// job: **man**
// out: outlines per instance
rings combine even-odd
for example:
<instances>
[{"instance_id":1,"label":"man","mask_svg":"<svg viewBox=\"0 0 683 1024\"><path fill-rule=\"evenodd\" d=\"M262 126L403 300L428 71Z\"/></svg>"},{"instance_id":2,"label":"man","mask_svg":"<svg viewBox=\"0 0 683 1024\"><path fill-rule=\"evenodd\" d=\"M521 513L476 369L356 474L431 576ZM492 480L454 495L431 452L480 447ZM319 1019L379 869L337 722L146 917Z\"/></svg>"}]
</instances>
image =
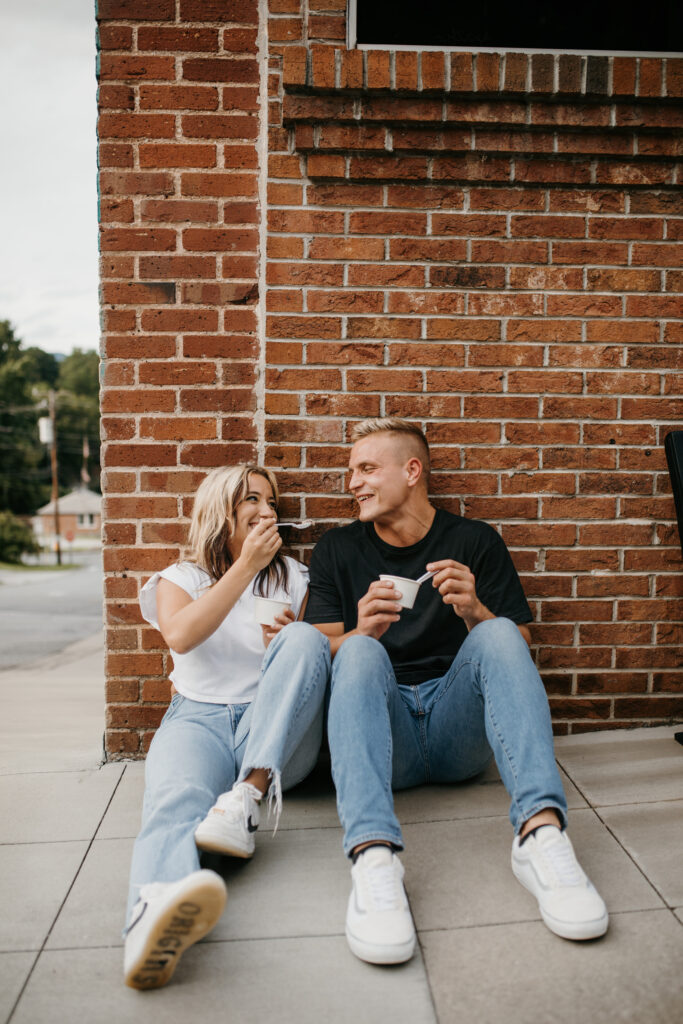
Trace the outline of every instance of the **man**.
<instances>
[{"instance_id":1,"label":"man","mask_svg":"<svg viewBox=\"0 0 683 1024\"><path fill-rule=\"evenodd\" d=\"M333 773L346 854L354 861L345 933L352 952L370 963L399 963L413 956L415 933L402 882L403 869L395 852L403 849L402 833L394 812L392 790L432 782L458 782L481 772L493 755L511 799L510 818L515 831L511 868L521 883L536 896L543 919L552 932L569 939L589 939L605 934L608 922L606 906L578 864L566 832L567 806L554 756L550 715L545 691L528 651L530 610L505 544L493 527L434 508L428 497L429 448L418 426L395 418L359 422L353 434L349 488L358 503L358 521L325 534L313 552L306 619L329 637L333 659L328 728ZM413 579L432 571L432 578L420 586L413 609L401 608L398 589L379 578L382 573Z\"/></svg>"}]
</instances>

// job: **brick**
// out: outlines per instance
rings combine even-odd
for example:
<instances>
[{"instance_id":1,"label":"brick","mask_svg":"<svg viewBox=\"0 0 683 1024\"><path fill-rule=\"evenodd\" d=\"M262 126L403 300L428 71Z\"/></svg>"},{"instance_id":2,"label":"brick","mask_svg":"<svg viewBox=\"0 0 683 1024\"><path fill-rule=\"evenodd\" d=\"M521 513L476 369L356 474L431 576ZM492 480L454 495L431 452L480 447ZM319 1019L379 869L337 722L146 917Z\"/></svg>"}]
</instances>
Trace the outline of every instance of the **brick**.
<instances>
[{"instance_id":1,"label":"brick","mask_svg":"<svg viewBox=\"0 0 683 1024\"><path fill-rule=\"evenodd\" d=\"M135 93L133 87L122 85L108 85L102 84L98 90L98 111L111 110L133 110L135 106Z\"/></svg>"},{"instance_id":2,"label":"brick","mask_svg":"<svg viewBox=\"0 0 683 1024\"><path fill-rule=\"evenodd\" d=\"M560 54L558 64L558 93L581 93L581 71L583 59L579 55L569 54Z\"/></svg>"},{"instance_id":3,"label":"brick","mask_svg":"<svg viewBox=\"0 0 683 1024\"><path fill-rule=\"evenodd\" d=\"M605 56L589 55L586 59L586 76L585 89L586 95L606 95L608 92L609 78L609 58Z\"/></svg>"},{"instance_id":4,"label":"brick","mask_svg":"<svg viewBox=\"0 0 683 1024\"><path fill-rule=\"evenodd\" d=\"M137 38L138 50L143 51L204 52L209 53L218 52L218 33L216 29L182 28L167 26L142 26L138 29Z\"/></svg>"},{"instance_id":5,"label":"brick","mask_svg":"<svg viewBox=\"0 0 683 1024\"><path fill-rule=\"evenodd\" d=\"M630 186L649 185L670 185L674 183L674 171L673 167L652 162L632 162L626 163L615 160L598 162L596 172L596 180L598 184L609 184Z\"/></svg>"},{"instance_id":6,"label":"brick","mask_svg":"<svg viewBox=\"0 0 683 1024\"><path fill-rule=\"evenodd\" d=\"M116 55L104 52L100 57L99 81L144 80L174 81L175 77L175 65L174 58L170 56L158 56Z\"/></svg>"},{"instance_id":7,"label":"brick","mask_svg":"<svg viewBox=\"0 0 683 1024\"><path fill-rule=\"evenodd\" d=\"M309 34L310 38L320 38L320 39L341 41L345 40L346 34L346 24L345 17L340 16L320 15L311 14L309 17Z\"/></svg>"},{"instance_id":8,"label":"brick","mask_svg":"<svg viewBox=\"0 0 683 1024\"><path fill-rule=\"evenodd\" d=\"M224 30L222 34L222 40L223 48L226 52L255 54L257 47L257 29L255 28L232 28Z\"/></svg>"},{"instance_id":9,"label":"brick","mask_svg":"<svg viewBox=\"0 0 683 1024\"><path fill-rule=\"evenodd\" d=\"M335 51L330 47L313 45L311 49L312 75L312 83L317 88L329 88L333 89L335 86Z\"/></svg>"},{"instance_id":10,"label":"brick","mask_svg":"<svg viewBox=\"0 0 683 1024\"><path fill-rule=\"evenodd\" d=\"M256 59L222 58L187 58L182 61L182 76L185 81L220 83L253 84L258 84L258 64Z\"/></svg>"},{"instance_id":11,"label":"brick","mask_svg":"<svg viewBox=\"0 0 683 1024\"><path fill-rule=\"evenodd\" d=\"M421 82L423 91L433 90L442 91L445 89L445 54L437 51L423 51L419 54L420 60Z\"/></svg>"},{"instance_id":12,"label":"brick","mask_svg":"<svg viewBox=\"0 0 683 1024\"><path fill-rule=\"evenodd\" d=\"M464 53L450 52L450 91L455 92L468 92L472 91L474 84L473 55L469 53Z\"/></svg>"},{"instance_id":13,"label":"brick","mask_svg":"<svg viewBox=\"0 0 683 1024\"><path fill-rule=\"evenodd\" d=\"M554 58L548 54L533 53L531 56L531 88L533 92L544 92L549 93L553 92L554 86Z\"/></svg>"},{"instance_id":14,"label":"brick","mask_svg":"<svg viewBox=\"0 0 683 1024\"><path fill-rule=\"evenodd\" d=\"M100 246L102 251L130 251L134 252L147 251L171 251L176 249L176 231L161 229L111 228L102 230L100 237Z\"/></svg>"},{"instance_id":15,"label":"brick","mask_svg":"<svg viewBox=\"0 0 683 1024\"><path fill-rule=\"evenodd\" d=\"M102 171L100 175L100 195L121 195L125 196L138 195L172 195L174 190L172 175L157 171L138 172L116 171Z\"/></svg>"},{"instance_id":16,"label":"brick","mask_svg":"<svg viewBox=\"0 0 683 1024\"><path fill-rule=\"evenodd\" d=\"M98 155L99 165L102 170L100 177L100 183L106 181L104 170L107 168L131 168L134 164L134 155L133 146L120 143L101 143L98 148ZM105 194L104 192L101 187L101 194Z\"/></svg>"},{"instance_id":17,"label":"brick","mask_svg":"<svg viewBox=\"0 0 683 1024\"><path fill-rule=\"evenodd\" d=\"M465 297L449 291L442 292L432 291L427 292L397 291L391 293L388 297L388 313L418 313L438 315L442 313L465 313Z\"/></svg>"},{"instance_id":18,"label":"brick","mask_svg":"<svg viewBox=\"0 0 683 1024\"><path fill-rule=\"evenodd\" d=\"M209 111L218 109L219 101L218 91L215 87L203 86L171 85L163 86L142 84L139 88L141 110L200 110Z\"/></svg>"},{"instance_id":19,"label":"brick","mask_svg":"<svg viewBox=\"0 0 683 1024\"><path fill-rule=\"evenodd\" d=\"M368 89L389 89L391 85L390 70L390 55L388 51L372 50L368 50L366 58L366 84Z\"/></svg>"},{"instance_id":20,"label":"brick","mask_svg":"<svg viewBox=\"0 0 683 1024\"><path fill-rule=\"evenodd\" d=\"M97 35L98 45L101 50L130 50L132 46L133 36L132 28L128 26L100 24L97 29Z\"/></svg>"},{"instance_id":21,"label":"brick","mask_svg":"<svg viewBox=\"0 0 683 1024\"><path fill-rule=\"evenodd\" d=\"M662 95L663 91L662 87L663 83L664 61L660 58L639 58L638 96L654 97L658 97Z\"/></svg>"},{"instance_id":22,"label":"brick","mask_svg":"<svg viewBox=\"0 0 683 1024\"><path fill-rule=\"evenodd\" d=\"M476 90L479 92L493 92L498 91L501 71L501 54L482 52L477 54L476 59Z\"/></svg>"},{"instance_id":23,"label":"brick","mask_svg":"<svg viewBox=\"0 0 683 1024\"><path fill-rule=\"evenodd\" d=\"M509 52L504 55L504 88L506 92L527 92L527 85L528 59L527 54L519 53L511 53Z\"/></svg>"},{"instance_id":24,"label":"brick","mask_svg":"<svg viewBox=\"0 0 683 1024\"><path fill-rule=\"evenodd\" d=\"M144 310L141 315L141 325L143 330L167 332L168 331L201 330L216 331L218 327L218 311L214 309L207 310L187 309L181 309Z\"/></svg>"},{"instance_id":25,"label":"brick","mask_svg":"<svg viewBox=\"0 0 683 1024\"><path fill-rule=\"evenodd\" d=\"M394 85L396 90L416 91L418 84L418 53L414 51L402 51L398 50L393 53L394 63Z\"/></svg>"}]
</instances>

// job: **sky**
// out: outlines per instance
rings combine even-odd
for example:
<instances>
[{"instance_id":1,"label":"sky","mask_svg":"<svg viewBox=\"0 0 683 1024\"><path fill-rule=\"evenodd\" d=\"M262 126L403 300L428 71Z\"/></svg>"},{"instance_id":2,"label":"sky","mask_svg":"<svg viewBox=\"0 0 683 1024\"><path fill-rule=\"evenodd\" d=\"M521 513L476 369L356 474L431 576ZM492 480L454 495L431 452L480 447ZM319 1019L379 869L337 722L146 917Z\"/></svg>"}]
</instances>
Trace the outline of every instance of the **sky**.
<instances>
[{"instance_id":1,"label":"sky","mask_svg":"<svg viewBox=\"0 0 683 1024\"><path fill-rule=\"evenodd\" d=\"M96 65L94 0L1 0L0 13L0 320L9 320L25 347L36 346L50 352L68 354L75 348L97 349L99 344L97 222Z\"/></svg>"}]
</instances>

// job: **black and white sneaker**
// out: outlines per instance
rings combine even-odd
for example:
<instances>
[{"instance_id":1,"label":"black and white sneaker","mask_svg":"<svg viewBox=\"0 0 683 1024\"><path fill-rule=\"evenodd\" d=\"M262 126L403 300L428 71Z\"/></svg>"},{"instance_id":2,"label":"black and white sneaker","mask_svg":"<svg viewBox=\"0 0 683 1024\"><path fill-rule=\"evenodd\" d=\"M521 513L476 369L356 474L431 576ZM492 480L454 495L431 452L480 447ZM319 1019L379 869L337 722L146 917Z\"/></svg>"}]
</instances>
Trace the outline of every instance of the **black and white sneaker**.
<instances>
[{"instance_id":1,"label":"black and white sneaker","mask_svg":"<svg viewBox=\"0 0 683 1024\"><path fill-rule=\"evenodd\" d=\"M259 824L259 801L262 795L258 789L249 783L243 782L236 784L231 790L220 795L204 820L200 823L195 832L195 840L198 848L202 850L247 859L252 857L255 849L255 833Z\"/></svg>"},{"instance_id":2,"label":"black and white sneaker","mask_svg":"<svg viewBox=\"0 0 683 1024\"><path fill-rule=\"evenodd\" d=\"M140 897L133 910L125 938L124 955L124 980L129 987L143 990L161 987L169 981L183 952L206 935L215 926L223 911L227 898L226 886L218 874L209 870L199 870L176 882L168 883L152 883L141 887Z\"/></svg>"}]
</instances>

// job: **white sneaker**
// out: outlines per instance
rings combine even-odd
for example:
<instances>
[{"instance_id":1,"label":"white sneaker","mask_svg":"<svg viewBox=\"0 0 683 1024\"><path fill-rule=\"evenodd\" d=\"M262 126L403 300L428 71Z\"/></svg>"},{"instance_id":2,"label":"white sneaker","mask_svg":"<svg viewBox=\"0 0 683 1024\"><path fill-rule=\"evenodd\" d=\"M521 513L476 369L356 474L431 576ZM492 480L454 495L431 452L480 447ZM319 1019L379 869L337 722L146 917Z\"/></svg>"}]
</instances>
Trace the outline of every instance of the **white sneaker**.
<instances>
[{"instance_id":1,"label":"white sneaker","mask_svg":"<svg viewBox=\"0 0 683 1024\"><path fill-rule=\"evenodd\" d=\"M415 931L403 884L404 868L389 846L371 846L359 855L351 871L353 885L348 904L346 923L346 938L351 951L360 959L374 964L389 964L405 962L412 957L415 945Z\"/></svg>"},{"instance_id":2,"label":"white sneaker","mask_svg":"<svg viewBox=\"0 0 683 1024\"><path fill-rule=\"evenodd\" d=\"M246 782L236 784L230 791L220 795L204 820L200 823L195 832L195 840L199 849L247 859L253 855L255 848L255 835L260 819L258 802L262 795L257 788Z\"/></svg>"},{"instance_id":3,"label":"white sneaker","mask_svg":"<svg viewBox=\"0 0 683 1024\"><path fill-rule=\"evenodd\" d=\"M566 833L554 826L548 825L539 828L520 845L520 837L515 837L512 848L512 870L519 882L536 897L543 920L551 931L564 938L576 940L592 939L604 935L608 926L608 913L604 902L578 863L573 847Z\"/></svg>"},{"instance_id":4,"label":"white sneaker","mask_svg":"<svg viewBox=\"0 0 683 1024\"><path fill-rule=\"evenodd\" d=\"M209 932L219 920L225 906L227 895L225 884L218 874L209 870L199 870L174 883L151 883L141 888L140 897L133 910L130 924L126 932L124 952L124 980L128 986L138 989L149 989L159 987L167 983L174 971L183 952Z\"/></svg>"}]
</instances>

